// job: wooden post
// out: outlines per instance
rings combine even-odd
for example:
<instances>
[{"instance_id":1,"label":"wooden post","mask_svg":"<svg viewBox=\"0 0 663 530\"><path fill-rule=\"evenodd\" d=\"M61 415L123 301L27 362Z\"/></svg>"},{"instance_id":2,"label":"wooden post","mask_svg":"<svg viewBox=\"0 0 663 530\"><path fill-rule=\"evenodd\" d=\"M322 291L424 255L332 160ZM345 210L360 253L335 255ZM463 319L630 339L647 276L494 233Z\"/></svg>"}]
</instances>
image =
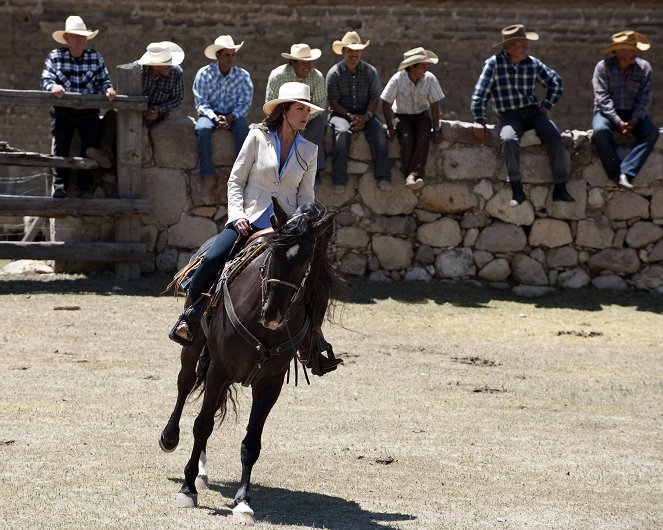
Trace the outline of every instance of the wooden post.
<instances>
[{"instance_id":1,"label":"wooden post","mask_svg":"<svg viewBox=\"0 0 663 530\"><path fill-rule=\"evenodd\" d=\"M118 197L127 199L140 198L142 193L142 137L143 133L142 112L134 110L119 110L117 120L117 167ZM117 66L117 93L133 96L142 95L142 82L141 67L135 63ZM141 242L141 223L139 219L133 218L127 218L118 220L116 228L116 242ZM132 279L140 278L140 264L133 262L120 262L115 267L115 272L120 276Z\"/></svg>"}]
</instances>

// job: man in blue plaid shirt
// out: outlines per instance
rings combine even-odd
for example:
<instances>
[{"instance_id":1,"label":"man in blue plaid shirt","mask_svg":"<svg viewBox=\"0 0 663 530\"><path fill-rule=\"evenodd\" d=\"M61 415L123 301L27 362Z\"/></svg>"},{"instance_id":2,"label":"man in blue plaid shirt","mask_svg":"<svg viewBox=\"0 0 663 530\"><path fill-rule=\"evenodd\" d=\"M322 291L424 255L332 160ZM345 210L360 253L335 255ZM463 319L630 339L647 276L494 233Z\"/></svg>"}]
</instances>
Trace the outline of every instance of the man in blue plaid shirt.
<instances>
[{"instance_id":1,"label":"man in blue plaid shirt","mask_svg":"<svg viewBox=\"0 0 663 530\"><path fill-rule=\"evenodd\" d=\"M571 202L575 201L566 189L565 183L569 180L566 164L564 147L559 130L548 117L548 113L562 96L562 82L559 75L536 58L528 55L528 40L538 40L538 34L525 31L524 25L507 26L502 31L502 42L495 45L503 50L487 60L473 93L471 106L475 121L474 134L481 141L487 137L485 109L487 101L491 98L498 117L497 129L500 135L507 173L512 190L511 206L517 206L527 200L521 182L520 161L520 139L527 130L533 129L547 147L554 181L553 200ZM547 88L545 99L541 104L535 94L536 82Z\"/></svg>"},{"instance_id":2,"label":"man in blue plaid shirt","mask_svg":"<svg viewBox=\"0 0 663 530\"><path fill-rule=\"evenodd\" d=\"M40 81L42 89L51 92L55 98L64 98L66 92L85 94L104 94L110 102L116 97L107 68L101 55L97 51L87 48L87 41L98 35L98 30L88 30L82 19L77 16L69 16L65 24L65 30L55 31L52 35L55 41L65 45L50 52L47 57ZM68 157L74 132L78 130L81 140L81 156L84 156L88 148L98 146L99 109L79 109L55 106L51 110L53 142L53 154L57 156ZM61 168L53 168L53 197L60 198L66 197L69 174L69 170ZM89 199L92 195L92 184L90 171L78 170L79 197Z\"/></svg>"},{"instance_id":3,"label":"man in blue plaid shirt","mask_svg":"<svg viewBox=\"0 0 663 530\"><path fill-rule=\"evenodd\" d=\"M233 134L235 141L235 155L238 154L249 132L247 118L253 95L253 86L251 78L247 71L234 65L236 53L245 42L236 45L230 35L222 35L217 38L213 44L206 47L204 56L217 61L200 69L196 74L193 85L193 91L196 109L199 115L195 128L198 140L201 177L215 175L212 154L211 134L216 129L228 130Z\"/></svg>"},{"instance_id":4,"label":"man in blue plaid shirt","mask_svg":"<svg viewBox=\"0 0 663 530\"><path fill-rule=\"evenodd\" d=\"M180 108L184 95L184 88L183 71L180 65L184 59L185 55L181 47L170 41L163 41L149 44L144 54L137 62L141 67L143 93L148 99L148 107L143 113L144 123L150 126L167 118L170 112Z\"/></svg>"},{"instance_id":5,"label":"man in blue plaid shirt","mask_svg":"<svg viewBox=\"0 0 663 530\"><path fill-rule=\"evenodd\" d=\"M592 81L594 93L593 141L608 177L626 188L632 188L634 179L646 161L659 136L659 129L647 114L647 107L651 98L652 86L652 68L648 62L638 57L639 52L648 50L650 46L649 40L641 34L630 30L625 30L613 35L611 44L603 52L612 54L596 65ZM635 136L636 144L621 162L616 151L616 146L613 134L614 129L624 136Z\"/></svg>"}]
</instances>

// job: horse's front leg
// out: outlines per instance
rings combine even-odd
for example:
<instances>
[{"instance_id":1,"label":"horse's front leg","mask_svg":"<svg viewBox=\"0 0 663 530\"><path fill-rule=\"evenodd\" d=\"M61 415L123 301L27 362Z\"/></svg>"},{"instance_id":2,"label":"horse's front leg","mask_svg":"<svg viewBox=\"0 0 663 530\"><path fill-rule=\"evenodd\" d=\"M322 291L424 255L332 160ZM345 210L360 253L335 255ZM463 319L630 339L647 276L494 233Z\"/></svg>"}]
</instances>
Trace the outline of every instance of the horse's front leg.
<instances>
[{"instance_id":1,"label":"horse's front leg","mask_svg":"<svg viewBox=\"0 0 663 530\"><path fill-rule=\"evenodd\" d=\"M197 492L196 481L199 476L199 467L203 453L205 452L208 438L213 433L215 413L218 407L219 397L229 384L224 382L220 370L215 369L215 364L211 363L208 371L204 397L201 409L194 423L193 431L194 442L190 458L184 469L185 478L184 482L176 497L176 503L178 507L197 507Z\"/></svg>"},{"instance_id":2,"label":"horse's front leg","mask_svg":"<svg viewBox=\"0 0 663 530\"><path fill-rule=\"evenodd\" d=\"M259 457L261 449L261 437L266 420L271 410L278 399L282 388L285 371L267 380L262 380L252 385L252 406L246 435L241 443L241 453L242 473L240 486L234 498L235 507L233 511L235 521L251 523L253 519L253 511L250 507L249 489L252 469Z\"/></svg>"},{"instance_id":3,"label":"horse's front leg","mask_svg":"<svg viewBox=\"0 0 663 530\"><path fill-rule=\"evenodd\" d=\"M192 345L183 347L181 354L181 366L177 382L178 393L175 407L166 425L160 434L159 445L164 452L172 452L177 446L179 442L179 424L184 406L187 398L191 392L196 381L196 365L201 352L205 344L204 334L199 333L197 339Z\"/></svg>"}]
</instances>

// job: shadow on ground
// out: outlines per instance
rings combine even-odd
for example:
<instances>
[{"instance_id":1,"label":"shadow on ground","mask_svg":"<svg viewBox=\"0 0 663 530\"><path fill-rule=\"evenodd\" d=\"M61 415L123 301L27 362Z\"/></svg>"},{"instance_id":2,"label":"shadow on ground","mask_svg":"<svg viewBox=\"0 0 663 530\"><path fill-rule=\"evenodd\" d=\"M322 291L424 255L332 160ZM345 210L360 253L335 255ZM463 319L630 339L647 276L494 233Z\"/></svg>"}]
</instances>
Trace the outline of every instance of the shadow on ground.
<instances>
[{"instance_id":1,"label":"shadow on ground","mask_svg":"<svg viewBox=\"0 0 663 530\"><path fill-rule=\"evenodd\" d=\"M381 523L416 520L416 516L399 513L377 512L362 509L358 503L338 497L317 493L264 486L251 484L251 506L255 513L256 522L260 522L288 526L299 526L337 530L384 530L393 529L392 525L387 526ZM227 509L213 509L200 504L198 509L209 509L212 516L231 516L231 504L239 485L238 483L209 483L209 490L228 499L229 505ZM172 477L169 480L181 485L181 479Z\"/></svg>"},{"instance_id":2,"label":"shadow on ground","mask_svg":"<svg viewBox=\"0 0 663 530\"><path fill-rule=\"evenodd\" d=\"M526 298L517 295L510 290L500 290L478 285L474 282L462 281L405 282L388 284L351 279L342 290L341 300L357 304L372 304L380 300L392 299L406 303L419 303L431 301L437 304L449 304L459 307L480 308L492 301L510 301L532 305L538 308L566 308L588 311L599 311L606 305L632 307L639 311L663 313L663 296L657 293L631 290L625 291L612 291L589 288L574 290L558 290L536 298ZM173 296L164 292L173 276L162 274L153 274L137 280L123 280L110 275L87 276L81 275L52 274L48 275L0 275L0 295L10 294L69 293L127 296Z\"/></svg>"}]
</instances>

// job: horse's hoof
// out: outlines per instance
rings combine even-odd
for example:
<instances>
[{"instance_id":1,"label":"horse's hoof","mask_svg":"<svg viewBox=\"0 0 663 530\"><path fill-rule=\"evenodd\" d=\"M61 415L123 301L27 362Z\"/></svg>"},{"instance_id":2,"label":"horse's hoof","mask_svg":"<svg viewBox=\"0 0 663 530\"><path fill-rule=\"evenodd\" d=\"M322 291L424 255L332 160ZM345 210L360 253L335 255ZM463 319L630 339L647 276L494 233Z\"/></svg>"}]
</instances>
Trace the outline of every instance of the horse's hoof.
<instances>
[{"instance_id":1,"label":"horse's hoof","mask_svg":"<svg viewBox=\"0 0 663 530\"><path fill-rule=\"evenodd\" d=\"M233 523L251 526L255 525L254 514L253 510L245 502L241 502L232 510L233 514Z\"/></svg>"},{"instance_id":2,"label":"horse's hoof","mask_svg":"<svg viewBox=\"0 0 663 530\"><path fill-rule=\"evenodd\" d=\"M208 489L209 482L208 477L207 475L198 475L196 478L195 482L195 486L197 491L203 491Z\"/></svg>"},{"instance_id":3,"label":"horse's hoof","mask_svg":"<svg viewBox=\"0 0 663 530\"><path fill-rule=\"evenodd\" d=\"M197 507L197 494L187 493L178 492L176 496L176 506L180 508L193 508Z\"/></svg>"},{"instance_id":4,"label":"horse's hoof","mask_svg":"<svg viewBox=\"0 0 663 530\"><path fill-rule=\"evenodd\" d=\"M172 441L167 441L162 431L159 438L159 446L163 452L169 453L174 451L178 445L179 441L179 437Z\"/></svg>"}]
</instances>

